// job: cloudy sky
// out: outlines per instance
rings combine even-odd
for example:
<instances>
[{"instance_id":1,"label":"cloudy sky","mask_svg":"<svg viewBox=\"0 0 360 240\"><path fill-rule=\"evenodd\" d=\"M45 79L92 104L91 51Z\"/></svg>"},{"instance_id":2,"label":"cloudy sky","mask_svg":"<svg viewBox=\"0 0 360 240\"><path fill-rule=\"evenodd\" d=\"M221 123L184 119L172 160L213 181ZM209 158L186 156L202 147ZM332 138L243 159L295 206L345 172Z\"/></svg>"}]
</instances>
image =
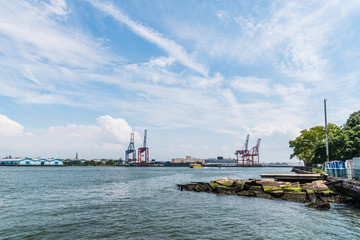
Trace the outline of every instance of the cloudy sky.
<instances>
[{"instance_id":1,"label":"cloudy sky","mask_svg":"<svg viewBox=\"0 0 360 240\"><path fill-rule=\"evenodd\" d=\"M290 150L287 142L295 138L302 129L324 124L323 99L328 98L328 122L342 125L351 113L360 110L360 1L325 0L321 1L201 1L150 0L114 1L88 0L84 1L56 0L46 1L0 0L0 157L14 156L74 158L77 151L80 158L124 158L124 152L128 145L131 132L135 132L136 148L141 146L144 128L148 130L148 143L151 158L164 161L187 155L203 158L220 156L234 157L235 150L241 149L249 132L251 148L261 138L260 160L265 162L276 161L289 161Z\"/></svg>"}]
</instances>

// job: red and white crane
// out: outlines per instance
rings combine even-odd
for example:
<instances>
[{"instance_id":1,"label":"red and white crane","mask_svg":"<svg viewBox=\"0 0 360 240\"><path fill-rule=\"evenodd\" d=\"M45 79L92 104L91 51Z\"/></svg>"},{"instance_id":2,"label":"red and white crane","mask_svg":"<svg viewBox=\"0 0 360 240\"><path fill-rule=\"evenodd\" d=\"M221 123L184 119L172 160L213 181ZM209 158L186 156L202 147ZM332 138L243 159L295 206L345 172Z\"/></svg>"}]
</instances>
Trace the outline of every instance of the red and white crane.
<instances>
[{"instance_id":1,"label":"red and white crane","mask_svg":"<svg viewBox=\"0 0 360 240\"><path fill-rule=\"evenodd\" d=\"M144 130L144 136L143 147L138 148L138 155L137 162L138 164L147 165L150 163L149 158L149 148L147 146L147 141L146 143L147 135L147 130ZM144 156L144 161L142 161L142 156Z\"/></svg>"},{"instance_id":2,"label":"red and white crane","mask_svg":"<svg viewBox=\"0 0 360 240\"><path fill-rule=\"evenodd\" d=\"M238 150L234 153L237 157L237 166L259 166L259 151L261 139L260 138L257 140L257 144L252 149L248 150L249 136L249 134L247 134L246 142L245 143L242 150Z\"/></svg>"}]
</instances>

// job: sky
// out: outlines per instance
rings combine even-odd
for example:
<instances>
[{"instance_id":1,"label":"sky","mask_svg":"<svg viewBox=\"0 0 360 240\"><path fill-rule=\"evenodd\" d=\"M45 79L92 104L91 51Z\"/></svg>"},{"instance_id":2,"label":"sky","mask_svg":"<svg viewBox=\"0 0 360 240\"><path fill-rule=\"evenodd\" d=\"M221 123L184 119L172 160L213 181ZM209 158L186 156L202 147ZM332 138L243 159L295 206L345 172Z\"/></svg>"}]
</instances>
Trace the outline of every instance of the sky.
<instances>
[{"instance_id":1,"label":"sky","mask_svg":"<svg viewBox=\"0 0 360 240\"><path fill-rule=\"evenodd\" d=\"M249 149L255 145L257 139L261 137L260 162L293 162L298 160L289 159L291 152L288 141L296 138L301 130L324 124L324 99L327 99L328 122L343 125L351 113L360 110L360 1L325 0L321 1L259 1L241 0L215 1L135 0L130 1L92 0L77 1L67 0L38 1L34 0L0 0L0 156L74 158L77 151L80 158L88 159L101 158L123 159L130 140L130 133L135 132L135 148L141 147L145 128L148 132L147 139L151 160L168 161L174 158L189 156L200 158L208 158L220 156L234 158L234 152L243 147L247 134L250 134Z\"/></svg>"}]
</instances>

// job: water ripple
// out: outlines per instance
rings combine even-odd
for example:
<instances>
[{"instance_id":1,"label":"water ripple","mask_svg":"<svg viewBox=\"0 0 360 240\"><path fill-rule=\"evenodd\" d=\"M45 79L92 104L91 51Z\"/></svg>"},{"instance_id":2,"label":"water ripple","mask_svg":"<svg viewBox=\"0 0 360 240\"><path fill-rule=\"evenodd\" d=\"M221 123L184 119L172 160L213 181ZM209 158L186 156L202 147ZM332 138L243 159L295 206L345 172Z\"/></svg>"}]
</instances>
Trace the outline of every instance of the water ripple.
<instances>
[{"instance_id":1,"label":"water ripple","mask_svg":"<svg viewBox=\"0 0 360 240\"><path fill-rule=\"evenodd\" d=\"M254 168L191 169L187 168L128 168L114 167L18 168L2 167L0 178L1 184L0 215L0 239L182 239L339 239L360 239L359 219L360 215L359 209L343 205L332 205L332 210L323 212L305 208L304 204L274 200L181 191L177 189L176 184L200 181L209 181L221 177L240 178L257 178L260 173L287 173L290 169Z\"/></svg>"}]
</instances>

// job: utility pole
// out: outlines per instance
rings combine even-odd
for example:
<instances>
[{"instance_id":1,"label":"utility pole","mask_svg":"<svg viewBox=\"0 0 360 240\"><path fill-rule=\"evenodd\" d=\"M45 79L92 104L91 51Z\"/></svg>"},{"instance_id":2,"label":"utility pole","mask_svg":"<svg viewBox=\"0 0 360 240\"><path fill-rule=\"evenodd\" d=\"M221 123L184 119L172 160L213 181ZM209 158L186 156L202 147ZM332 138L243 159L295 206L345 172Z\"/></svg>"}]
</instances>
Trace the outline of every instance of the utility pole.
<instances>
[{"instance_id":1,"label":"utility pole","mask_svg":"<svg viewBox=\"0 0 360 240\"><path fill-rule=\"evenodd\" d=\"M329 156L328 141L328 129L327 118L326 103L327 99L324 99L324 107L325 121L325 125L326 141L326 161L328 164L329 160Z\"/></svg>"}]
</instances>

